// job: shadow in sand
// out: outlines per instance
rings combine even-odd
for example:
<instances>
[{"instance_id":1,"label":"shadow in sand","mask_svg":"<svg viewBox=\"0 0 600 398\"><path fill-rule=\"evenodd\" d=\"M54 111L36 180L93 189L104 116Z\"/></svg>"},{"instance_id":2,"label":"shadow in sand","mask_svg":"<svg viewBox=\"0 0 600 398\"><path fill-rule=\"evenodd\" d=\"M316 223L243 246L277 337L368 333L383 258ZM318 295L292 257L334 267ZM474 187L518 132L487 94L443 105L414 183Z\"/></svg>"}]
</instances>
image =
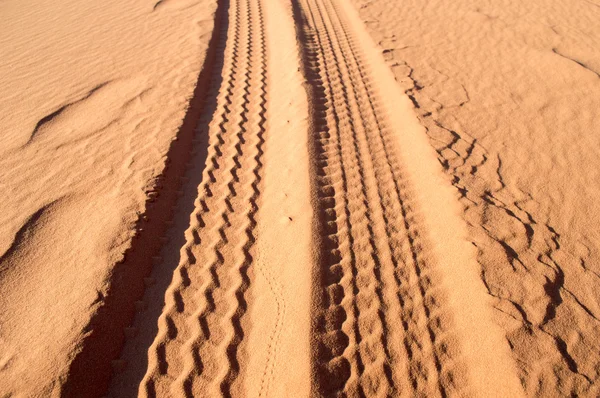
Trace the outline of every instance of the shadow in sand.
<instances>
[{"instance_id":1,"label":"shadow in sand","mask_svg":"<svg viewBox=\"0 0 600 398\"><path fill-rule=\"evenodd\" d=\"M168 152L163 173L156 178L153 191L148 192L146 212L139 217L134 238L122 261L114 266L109 282L108 294L98 297L99 307L84 331L86 336L78 353L71 364L67 379L61 390L61 396L82 397L99 397L105 394L113 377L120 382L118 396L136 396L139 383L147 367L147 352L157 331L157 321L164 303L165 292L179 261L179 250L185 243L184 232L189 226L189 217L193 211L198 187L201 182L208 149L207 124L216 106L216 98L221 81L224 44L227 38L229 1L221 1L215 14L215 23L206 58L180 129ZM118 360L123 352L130 366L126 366L125 360ZM142 332L138 334L132 324Z\"/></svg>"}]
</instances>

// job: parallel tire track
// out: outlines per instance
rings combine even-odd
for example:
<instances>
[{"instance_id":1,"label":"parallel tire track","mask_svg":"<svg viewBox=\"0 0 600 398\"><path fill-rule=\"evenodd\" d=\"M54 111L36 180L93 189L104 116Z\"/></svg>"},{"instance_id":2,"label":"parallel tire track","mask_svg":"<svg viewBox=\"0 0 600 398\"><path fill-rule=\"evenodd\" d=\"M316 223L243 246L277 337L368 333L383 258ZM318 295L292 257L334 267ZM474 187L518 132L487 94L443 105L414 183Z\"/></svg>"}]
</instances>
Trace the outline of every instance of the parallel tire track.
<instances>
[{"instance_id":1,"label":"parallel tire track","mask_svg":"<svg viewBox=\"0 0 600 398\"><path fill-rule=\"evenodd\" d=\"M457 389L456 349L447 337L451 328L443 296L436 284L435 268L427 256L427 245L409 184L403 175L401 163L394 154L390 128L376 91L371 85L368 67L361 54L360 46L333 0L301 0L299 8L304 16L301 29L307 78L311 84L313 108L321 110L315 113L314 179L319 197L320 230L326 237L321 246L322 293L317 300L314 355L317 393L324 395L344 394L366 396L406 395L443 396Z\"/></svg>"},{"instance_id":2,"label":"parallel tire track","mask_svg":"<svg viewBox=\"0 0 600 398\"><path fill-rule=\"evenodd\" d=\"M206 169L190 227L186 233L187 242L182 249L181 261L166 295L166 305L159 321L159 332L149 352L149 366L139 392L147 396L229 396L240 376L239 347L244 337L242 319L247 310L245 294L250 285L247 271L253 260L256 220L263 168L262 159L266 128L266 50L261 1L231 0L227 12L230 19L227 32L223 32L219 50L223 55L222 70L215 70L212 88L217 91L217 107L208 126L210 144Z\"/></svg>"},{"instance_id":3,"label":"parallel tire track","mask_svg":"<svg viewBox=\"0 0 600 398\"><path fill-rule=\"evenodd\" d=\"M442 288L438 264L428 238L426 218L420 214L417 195L408 176L411 169L396 153L399 127L383 101L388 98L372 75L371 68L379 66L362 54L369 52L335 0L292 0L308 93L310 174L313 194L315 259L311 312L312 380L306 386L316 396L411 396L443 397L463 392L467 379L447 296ZM215 111L202 120L210 141L206 166L178 267L166 294L166 303L159 321L159 331L149 351L149 367L140 387L141 396L238 396L255 389L258 396L268 396L270 391L282 391L282 385L276 386L277 355L287 328L285 295L290 286L279 283L275 270L256 262L256 274L250 271L257 254L258 214L265 170L264 159L267 131L269 43L263 7L267 0L227 0L223 17L228 20L217 49L220 68L215 68L210 97L216 99ZM257 273L261 273L272 296L273 325L256 339L261 345L253 346L253 336L247 339L250 327L248 292ZM242 369L243 365L260 363L265 369ZM267 235L265 248L278 243ZM263 217L260 229L269 228ZM260 346L266 353L254 354ZM281 72L274 62L273 70Z\"/></svg>"}]
</instances>

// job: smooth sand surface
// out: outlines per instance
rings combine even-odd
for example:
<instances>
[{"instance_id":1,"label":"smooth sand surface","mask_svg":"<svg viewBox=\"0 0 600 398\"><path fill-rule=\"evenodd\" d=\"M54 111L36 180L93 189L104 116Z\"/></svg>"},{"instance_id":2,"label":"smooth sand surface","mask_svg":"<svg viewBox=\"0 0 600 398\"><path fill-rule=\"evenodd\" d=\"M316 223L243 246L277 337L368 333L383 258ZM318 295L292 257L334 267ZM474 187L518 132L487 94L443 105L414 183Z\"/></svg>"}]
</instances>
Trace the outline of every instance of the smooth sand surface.
<instances>
[{"instance_id":1,"label":"smooth sand surface","mask_svg":"<svg viewBox=\"0 0 600 398\"><path fill-rule=\"evenodd\" d=\"M587 0L574 3L447 1L284 0L36 1L0 1L0 128L0 188L0 396L48 397L293 396L443 397L594 396L598 394L599 298L597 172L600 95L599 5Z\"/></svg>"}]
</instances>

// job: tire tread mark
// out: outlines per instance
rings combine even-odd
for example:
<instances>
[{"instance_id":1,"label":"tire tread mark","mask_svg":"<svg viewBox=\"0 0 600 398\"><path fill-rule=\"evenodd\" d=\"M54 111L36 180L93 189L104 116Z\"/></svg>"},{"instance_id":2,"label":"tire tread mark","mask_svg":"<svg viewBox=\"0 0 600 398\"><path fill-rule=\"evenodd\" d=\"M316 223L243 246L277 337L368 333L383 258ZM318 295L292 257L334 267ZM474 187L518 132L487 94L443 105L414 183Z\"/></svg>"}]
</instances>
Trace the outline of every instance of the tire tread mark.
<instances>
[{"instance_id":1,"label":"tire tread mark","mask_svg":"<svg viewBox=\"0 0 600 398\"><path fill-rule=\"evenodd\" d=\"M179 396L193 396L199 393L210 396L232 396L231 388L240 376L239 347L244 337L242 319L247 309L245 294L250 285L248 270L252 262L262 167L262 157L266 131L266 51L261 4L245 0L237 0L229 2L230 31L232 35L224 47L223 85L219 87L218 107L209 124L210 148L204 180L192 219L205 220L192 225L193 233L186 233L187 241L182 251L182 269L192 257L201 267L192 267L187 271L188 283L184 286L177 272L167 294L167 305L159 323L163 325L153 345L158 359L160 348L169 350L171 354L162 356L168 367L177 367L163 383L171 386L163 392ZM146 378L147 391L153 389L163 374L149 369ZM177 344L169 335L168 328L176 330ZM256 13L259 13L259 24L255 25ZM182 313L175 318L172 313Z\"/></svg>"},{"instance_id":2,"label":"tire tread mark","mask_svg":"<svg viewBox=\"0 0 600 398\"><path fill-rule=\"evenodd\" d=\"M313 88L316 108L323 108L324 121L315 125L326 132L316 159L316 179L324 181L321 191L334 192L332 205L324 194L324 223L331 223L333 218L337 227L328 231L334 235L339 265L350 264L340 278L344 293L340 302L349 316L339 328L347 336L343 351L331 335L327 319L316 325L315 373L326 375L316 380L317 390L323 395L381 396L396 395L447 396L456 366L457 347L449 348L448 334L451 328L444 306L444 295L438 287L434 265L428 253L429 246L411 186L393 150L395 142L376 88L370 77L369 65L362 56L360 46L335 1L298 0L305 17L304 31L306 75ZM326 279L323 284L323 297L319 316L326 318L332 304L328 296L331 285ZM339 185L334 181L339 175L346 176ZM336 266L336 260L327 264L330 268ZM413 391L405 391L408 384Z\"/></svg>"}]
</instances>

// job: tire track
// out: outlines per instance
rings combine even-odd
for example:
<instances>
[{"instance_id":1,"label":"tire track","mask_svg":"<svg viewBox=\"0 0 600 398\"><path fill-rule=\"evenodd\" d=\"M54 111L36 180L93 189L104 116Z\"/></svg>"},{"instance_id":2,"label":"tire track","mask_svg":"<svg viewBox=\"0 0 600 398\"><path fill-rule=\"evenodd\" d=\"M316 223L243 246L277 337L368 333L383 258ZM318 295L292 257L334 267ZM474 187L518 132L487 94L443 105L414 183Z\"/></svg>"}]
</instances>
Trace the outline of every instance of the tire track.
<instances>
[{"instance_id":1,"label":"tire track","mask_svg":"<svg viewBox=\"0 0 600 398\"><path fill-rule=\"evenodd\" d=\"M390 394L444 396L459 388L454 381L459 380L454 359L457 350L446 337L451 328L433 266L427 256L427 245L409 184L403 175L401 163L393 153L389 127L377 93L371 83L368 68L362 57L359 45L333 1L300 1L302 32L307 77L311 84L313 105L317 110L315 120L315 182L319 196L320 230L328 236L322 245L322 294L317 294L318 308L314 348L316 388L323 395L345 394L363 396L386 396Z\"/></svg>"},{"instance_id":2,"label":"tire track","mask_svg":"<svg viewBox=\"0 0 600 398\"><path fill-rule=\"evenodd\" d=\"M240 0L228 2L229 28L218 47L223 56L223 68L214 75L214 89L218 90L217 108L208 126L210 144L206 169L190 228L186 233L188 241L182 249L182 259L167 293L165 309L159 321L159 332L150 350L149 368L141 386L141 392L148 396L176 395L181 396L230 396L240 376L239 349L245 335L242 319L247 310L245 294L251 283L247 273L253 258L256 221L260 191L266 116L266 50L261 2Z\"/></svg>"},{"instance_id":3,"label":"tire track","mask_svg":"<svg viewBox=\"0 0 600 398\"><path fill-rule=\"evenodd\" d=\"M205 112L198 132L210 138L206 166L179 263L168 290L156 337L149 351L149 366L140 387L140 396L224 396L280 394L297 381L283 373L277 357L296 352L297 336L310 336L311 358L296 359L295 365L306 365L304 382L296 384L318 396L440 396L469 393L469 376L459 337L469 336L455 293L442 289L442 276L448 277L448 264L434 255L439 246L437 225L419 194L431 188L419 184L412 159L398 143L398 132L403 126L384 102L396 97L382 89L377 60L372 60L359 26L336 0L294 0L292 4L309 100L291 101L292 92L269 84L269 78L279 82L296 73L292 81L300 90L301 77L295 70L298 55L271 58L267 47L282 48L293 44L293 32L276 38L274 34L289 21L265 17L264 4L270 16L284 16L284 5L263 1L233 0L221 3L226 25L217 46L218 60L210 90L216 104L213 112ZM302 211L302 192L308 192L310 180L314 215L312 237L315 248L312 278L312 303L294 300L292 296L311 288L307 277L297 290L293 271L303 273L308 257L285 265L295 254L279 255L280 244L295 250L292 231L307 231L308 224L295 223L300 211L309 221L308 198ZM303 161L303 154L284 155L295 147L274 134L266 156L267 119L275 129L294 134L295 143L303 140L308 126L309 158ZM299 161L305 168L306 186L297 188L284 181ZM294 110L276 111L292 104L298 106L297 132L290 125ZM267 288L267 293L248 294L252 285ZM310 236L307 232L304 245L308 254ZM310 118L302 121L307 105ZM428 169L418 162L417 172ZM414 149L411 139L401 141ZM263 189L269 200L261 201ZM261 202L265 213L258 217ZM268 112L268 96L273 106Z\"/></svg>"}]
</instances>

